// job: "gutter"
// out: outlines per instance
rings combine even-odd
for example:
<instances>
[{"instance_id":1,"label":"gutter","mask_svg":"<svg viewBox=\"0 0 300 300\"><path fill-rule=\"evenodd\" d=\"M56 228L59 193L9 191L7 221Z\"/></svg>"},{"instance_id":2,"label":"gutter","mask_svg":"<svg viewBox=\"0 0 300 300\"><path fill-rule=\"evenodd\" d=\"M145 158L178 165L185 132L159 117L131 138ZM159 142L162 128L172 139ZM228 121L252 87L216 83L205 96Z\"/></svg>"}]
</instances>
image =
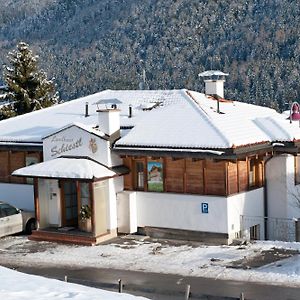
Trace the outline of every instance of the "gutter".
<instances>
[{"instance_id":1,"label":"gutter","mask_svg":"<svg viewBox=\"0 0 300 300\"><path fill-rule=\"evenodd\" d=\"M4 150L9 151L9 150L14 151L35 151L42 152L43 150L43 144L41 143L22 142L6 142L0 141L0 150Z\"/></svg>"}]
</instances>

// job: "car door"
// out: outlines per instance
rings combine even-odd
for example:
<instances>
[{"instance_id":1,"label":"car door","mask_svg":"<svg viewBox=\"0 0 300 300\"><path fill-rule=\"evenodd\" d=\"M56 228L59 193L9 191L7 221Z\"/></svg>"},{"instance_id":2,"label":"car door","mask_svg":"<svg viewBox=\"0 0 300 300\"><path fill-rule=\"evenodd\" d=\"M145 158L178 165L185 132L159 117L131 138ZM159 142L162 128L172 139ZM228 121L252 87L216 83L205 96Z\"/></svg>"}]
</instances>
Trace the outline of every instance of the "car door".
<instances>
[{"instance_id":1,"label":"car door","mask_svg":"<svg viewBox=\"0 0 300 300\"><path fill-rule=\"evenodd\" d=\"M0 222L2 223L2 234L0 233L1 237L2 236L8 235L20 232L23 230L23 223L22 216L19 210L18 210L14 207L10 205L5 203L1 203L0 205L1 215L4 216L0 218Z\"/></svg>"}]
</instances>

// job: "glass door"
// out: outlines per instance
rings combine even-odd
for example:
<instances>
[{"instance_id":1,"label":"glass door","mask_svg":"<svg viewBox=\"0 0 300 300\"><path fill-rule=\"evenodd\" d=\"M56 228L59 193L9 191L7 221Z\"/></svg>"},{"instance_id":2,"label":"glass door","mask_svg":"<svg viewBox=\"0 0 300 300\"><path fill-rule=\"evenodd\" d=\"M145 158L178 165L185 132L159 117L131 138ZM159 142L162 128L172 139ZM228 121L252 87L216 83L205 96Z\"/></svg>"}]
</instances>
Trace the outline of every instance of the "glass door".
<instances>
[{"instance_id":1,"label":"glass door","mask_svg":"<svg viewBox=\"0 0 300 300\"><path fill-rule=\"evenodd\" d=\"M63 188L63 210L64 208L63 214L63 218L62 222L64 226L72 226L77 227L78 225L78 203L77 190L77 186L75 181L64 181L62 186Z\"/></svg>"}]
</instances>

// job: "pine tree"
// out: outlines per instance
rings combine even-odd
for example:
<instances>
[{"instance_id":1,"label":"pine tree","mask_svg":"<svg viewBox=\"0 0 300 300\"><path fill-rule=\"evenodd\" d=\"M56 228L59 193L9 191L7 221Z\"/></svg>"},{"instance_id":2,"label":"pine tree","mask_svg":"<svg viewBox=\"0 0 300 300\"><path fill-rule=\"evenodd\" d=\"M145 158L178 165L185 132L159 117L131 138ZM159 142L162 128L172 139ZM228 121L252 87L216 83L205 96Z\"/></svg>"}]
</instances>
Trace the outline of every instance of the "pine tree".
<instances>
[{"instance_id":1,"label":"pine tree","mask_svg":"<svg viewBox=\"0 0 300 300\"><path fill-rule=\"evenodd\" d=\"M4 97L11 103L2 107L0 111L0 119L5 119L10 117L27 113L57 104L59 100L58 94L55 90L55 86L53 81L47 79L47 75L43 70L39 70L37 62L39 57L35 55L34 56L27 43L21 42L17 45L17 50L8 53L9 66L4 65L3 77L7 87L7 91Z\"/></svg>"}]
</instances>

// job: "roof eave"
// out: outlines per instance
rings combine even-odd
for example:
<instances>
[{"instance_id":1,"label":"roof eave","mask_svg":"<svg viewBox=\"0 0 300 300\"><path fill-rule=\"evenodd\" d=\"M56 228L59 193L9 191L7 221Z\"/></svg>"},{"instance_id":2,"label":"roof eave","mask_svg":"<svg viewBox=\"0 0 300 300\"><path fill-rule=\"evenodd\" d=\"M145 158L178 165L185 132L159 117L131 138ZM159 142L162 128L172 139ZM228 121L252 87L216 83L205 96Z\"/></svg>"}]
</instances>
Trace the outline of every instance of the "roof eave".
<instances>
[{"instance_id":1,"label":"roof eave","mask_svg":"<svg viewBox=\"0 0 300 300\"><path fill-rule=\"evenodd\" d=\"M168 147L153 147L121 146L112 148L114 152L119 155L142 156L148 156L171 157L169 156L181 158L179 157L203 158L234 159L237 157L233 154L232 149L216 149L190 148Z\"/></svg>"},{"instance_id":2,"label":"roof eave","mask_svg":"<svg viewBox=\"0 0 300 300\"><path fill-rule=\"evenodd\" d=\"M0 150L15 151L35 151L42 152L43 150L43 143L41 142L22 142L4 141L0 141Z\"/></svg>"}]
</instances>

